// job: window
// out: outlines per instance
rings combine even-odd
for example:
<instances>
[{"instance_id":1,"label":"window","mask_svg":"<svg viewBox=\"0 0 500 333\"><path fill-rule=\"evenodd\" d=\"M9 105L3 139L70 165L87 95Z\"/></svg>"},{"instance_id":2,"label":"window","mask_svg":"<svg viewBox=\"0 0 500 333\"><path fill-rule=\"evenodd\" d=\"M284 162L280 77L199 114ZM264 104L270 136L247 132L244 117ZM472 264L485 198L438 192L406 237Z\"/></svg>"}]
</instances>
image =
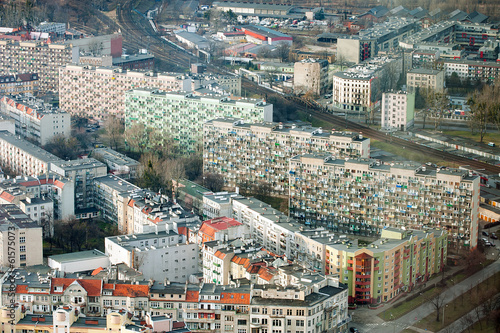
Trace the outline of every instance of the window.
<instances>
[{"instance_id":1,"label":"window","mask_svg":"<svg viewBox=\"0 0 500 333\"><path fill-rule=\"evenodd\" d=\"M238 329L238 331L236 332L241 333L246 333L246 329Z\"/></svg>"},{"instance_id":2,"label":"window","mask_svg":"<svg viewBox=\"0 0 500 333\"><path fill-rule=\"evenodd\" d=\"M267 325L268 323L268 319L266 318L262 318L262 325Z\"/></svg>"},{"instance_id":3,"label":"window","mask_svg":"<svg viewBox=\"0 0 500 333\"><path fill-rule=\"evenodd\" d=\"M287 309L287 315L289 316L294 315L292 313L292 309Z\"/></svg>"},{"instance_id":4,"label":"window","mask_svg":"<svg viewBox=\"0 0 500 333\"><path fill-rule=\"evenodd\" d=\"M110 300L104 300L103 302L104 306L111 306L112 305L112 301Z\"/></svg>"},{"instance_id":5,"label":"window","mask_svg":"<svg viewBox=\"0 0 500 333\"><path fill-rule=\"evenodd\" d=\"M300 326L303 327L304 325L304 320L296 320L295 324L296 326Z\"/></svg>"},{"instance_id":6,"label":"window","mask_svg":"<svg viewBox=\"0 0 500 333\"><path fill-rule=\"evenodd\" d=\"M21 247L20 245L20 252L26 252L26 248L23 244Z\"/></svg>"},{"instance_id":7,"label":"window","mask_svg":"<svg viewBox=\"0 0 500 333\"><path fill-rule=\"evenodd\" d=\"M25 241L26 241L24 236L22 237L20 237L19 240L20 243L25 243Z\"/></svg>"},{"instance_id":8,"label":"window","mask_svg":"<svg viewBox=\"0 0 500 333\"><path fill-rule=\"evenodd\" d=\"M21 261L26 260L26 255L25 254L21 254L20 257L20 259Z\"/></svg>"},{"instance_id":9,"label":"window","mask_svg":"<svg viewBox=\"0 0 500 333\"><path fill-rule=\"evenodd\" d=\"M119 300L115 300L115 306L119 306L120 305L120 301Z\"/></svg>"},{"instance_id":10,"label":"window","mask_svg":"<svg viewBox=\"0 0 500 333\"><path fill-rule=\"evenodd\" d=\"M288 326L292 325L292 320L291 319L287 319L287 324Z\"/></svg>"},{"instance_id":11,"label":"window","mask_svg":"<svg viewBox=\"0 0 500 333\"><path fill-rule=\"evenodd\" d=\"M297 316L304 316L304 310L297 310L296 313Z\"/></svg>"},{"instance_id":12,"label":"window","mask_svg":"<svg viewBox=\"0 0 500 333\"><path fill-rule=\"evenodd\" d=\"M122 302L122 306L126 306L126 300L122 300L121 304Z\"/></svg>"},{"instance_id":13,"label":"window","mask_svg":"<svg viewBox=\"0 0 500 333\"><path fill-rule=\"evenodd\" d=\"M239 319L237 322L238 325L246 325L247 323L247 321L242 319Z\"/></svg>"},{"instance_id":14,"label":"window","mask_svg":"<svg viewBox=\"0 0 500 333\"><path fill-rule=\"evenodd\" d=\"M272 323L273 327L277 327L282 326L282 321L277 319L273 319Z\"/></svg>"}]
</instances>

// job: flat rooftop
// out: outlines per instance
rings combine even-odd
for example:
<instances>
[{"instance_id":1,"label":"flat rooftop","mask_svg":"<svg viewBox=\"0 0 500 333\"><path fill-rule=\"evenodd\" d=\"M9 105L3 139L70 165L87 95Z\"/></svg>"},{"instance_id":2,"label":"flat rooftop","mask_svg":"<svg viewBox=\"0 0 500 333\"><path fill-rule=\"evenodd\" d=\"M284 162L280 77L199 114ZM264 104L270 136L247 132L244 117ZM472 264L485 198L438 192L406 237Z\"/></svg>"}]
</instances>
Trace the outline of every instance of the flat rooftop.
<instances>
[{"instance_id":1,"label":"flat rooftop","mask_svg":"<svg viewBox=\"0 0 500 333\"><path fill-rule=\"evenodd\" d=\"M16 147L37 159L48 164L50 162L54 163L63 162L60 158L25 140L20 138L17 136L7 131L0 131L0 139Z\"/></svg>"},{"instance_id":2,"label":"flat rooftop","mask_svg":"<svg viewBox=\"0 0 500 333\"><path fill-rule=\"evenodd\" d=\"M78 261L89 260L97 258L104 258L108 257L106 254L96 249L93 250L83 251L64 254L54 255L53 255L48 258L58 262L65 263L73 262Z\"/></svg>"}]
</instances>

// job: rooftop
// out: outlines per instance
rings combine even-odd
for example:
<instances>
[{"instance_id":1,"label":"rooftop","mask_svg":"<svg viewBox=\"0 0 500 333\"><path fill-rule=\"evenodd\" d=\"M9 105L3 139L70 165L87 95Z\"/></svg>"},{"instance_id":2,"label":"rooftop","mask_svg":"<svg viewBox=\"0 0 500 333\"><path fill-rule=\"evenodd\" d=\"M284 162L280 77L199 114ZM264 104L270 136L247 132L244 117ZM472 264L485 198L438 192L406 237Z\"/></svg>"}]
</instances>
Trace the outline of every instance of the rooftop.
<instances>
[{"instance_id":1,"label":"rooftop","mask_svg":"<svg viewBox=\"0 0 500 333\"><path fill-rule=\"evenodd\" d=\"M104 147L106 148L97 148L93 150L92 155L95 156L100 156L105 160L117 165L134 166L140 165L139 164L139 162L131 158L112 149L108 147Z\"/></svg>"},{"instance_id":2,"label":"rooftop","mask_svg":"<svg viewBox=\"0 0 500 333\"><path fill-rule=\"evenodd\" d=\"M56 156L29 142L7 131L0 131L0 140L3 140L16 147L37 159L48 164L48 163L53 162L53 163L62 162L62 160Z\"/></svg>"},{"instance_id":3,"label":"rooftop","mask_svg":"<svg viewBox=\"0 0 500 333\"><path fill-rule=\"evenodd\" d=\"M49 259L51 259L55 261L63 263L79 261L93 259L97 257L101 257L103 258L108 256L104 253L96 249L93 250L83 251L64 254L50 256Z\"/></svg>"}]
</instances>

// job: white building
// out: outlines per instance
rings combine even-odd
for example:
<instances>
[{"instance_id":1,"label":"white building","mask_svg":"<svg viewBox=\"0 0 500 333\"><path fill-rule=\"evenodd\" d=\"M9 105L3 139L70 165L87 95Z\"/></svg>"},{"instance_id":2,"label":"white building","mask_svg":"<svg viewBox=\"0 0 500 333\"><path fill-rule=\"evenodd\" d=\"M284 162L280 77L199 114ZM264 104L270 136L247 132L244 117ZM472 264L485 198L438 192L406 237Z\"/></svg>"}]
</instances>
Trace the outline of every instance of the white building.
<instances>
[{"instance_id":1,"label":"white building","mask_svg":"<svg viewBox=\"0 0 500 333\"><path fill-rule=\"evenodd\" d=\"M231 198L239 196L237 193L231 192L232 193L224 192L217 192L219 193L204 194L203 199L203 215L204 219L213 219L219 217L230 217L232 214Z\"/></svg>"},{"instance_id":2,"label":"white building","mask_svg":"<svg viewBox=\"0 0 500 333\"><path fill-rule=\"evenodd\" d=\"M185 236L172 231L166 231L156 233L131 235L107 237L105 240L105 250L112 265L123 263L132 268L139 270L143 275L145 279L163 280L168 279L169 281L184 282L189 280L190 275L198 272L197 257L198 259L198 245L195 243L187 243Z\"/></svg>"},{"instance_id":3,"label":"white building","mask_svg":"<svg viewBox=\"0 0 500 333\"><path fill-rule=\"evenodd\" d=\"M137 175L137 170L140 164L139 162L133 159L110 148L106 147L104 148L97 148L92 152L92 156L104 161L103 162L109 167L111 174L117 175L121 177L126 179L131 178L135 178Z\"/></svg>"},{"instance_id":4,"label":"white building","mask_svg":"<svg viewBox=\"0 0 500 333\"><path fill-rule=\"evenodd\" d=\"M411 93L401 91L397 92L391 92L383 93L382 97L381 120L381 128L387 130L395 130L406 131L414 125L415 92Z\"/></svg>"},{"instance_id":5,"label":"white building","mask_svg":"<svg viewBox=\"0 0 500 333\"><path fill-rule=\"evenodd\" d=\"M43 100L37 99L29 95L19 94L15 96L8 95L1 98L0 103L0 112L15 119L16 133L27 139L38 142L41 145L45 145L55 136L60 136L69 137L71 130L71 123L70 114L58 108L53 107L44 103Z\"/></svg>"},{"instance_id":6,"label":"white building","mask_svg":"<svg viewBox=\"0 0 500 333\"><path fill-rule=\"evenodd\" d=\"M25 176L35 176L47 173L50 169L50 163L63 161L54 155L49 153L41 148L6 131L0 131L0 163L3 168L7 168L13 173Z\"/></svg>"},{"instance_id":7,"label":"white building","mask_svg":"<svg viewBox=\"0 0 500 333\"><path fill-rule=\"evenodd\" d=\"M44 236L49 236L53 235L54 208L54 203L52 199L44 196L40 198L35 198L27 197L23 200L21 200L19 206L21 210L40 226L42 226Z\"/></svg>"},{"instance_id":8,"label":"white building","mask_svg":"<svg viewBox=\"0 0 500 333\"><path fill-rule=\"evenodd\" d=\"M94 249L95 250L84 251L55 255L48 257L48 265L53 269L66 273L71 273L92 271L98 268L106 268L110 266L109 258L106 254L98 250Z\"/></svg>"},{"instance_id":9,"label":"white building","mask_svg":"<svg viewBox=\"0 0 500 333\"><path fill-rule=\"evenodd\" d=\"M65 33L66 29L66 25L65 23L51 22L47 22L45 21L41 23L36 27L35 26L35 31L48 33L63 34Z\"/></svg>"}]
</instances>

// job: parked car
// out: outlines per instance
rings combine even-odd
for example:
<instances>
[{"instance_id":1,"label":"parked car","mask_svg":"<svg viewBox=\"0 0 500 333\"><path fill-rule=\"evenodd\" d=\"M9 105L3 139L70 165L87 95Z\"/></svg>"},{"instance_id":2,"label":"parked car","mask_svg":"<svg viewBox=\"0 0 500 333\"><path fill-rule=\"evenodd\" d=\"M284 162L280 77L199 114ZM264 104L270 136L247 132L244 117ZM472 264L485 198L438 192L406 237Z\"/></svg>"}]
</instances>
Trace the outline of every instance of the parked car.
<instances>
[{"instance_id":1,"label":"parked car","mask_svg":"<svg viewBox=\"0 0 500 333\"><path fill-rule=\"evenodd\" d=\"M495 233L491 233L490 236L490 238L494 239L498 239L498 237Z\"/></svg>"},{"instance_id":2,"label":"parked car","mask_svg":"<svg viewBox=\"0 0 500 333\"><path fill-rule=\"evenodd\" d=\"M482 235L489 237L487 236L489 236L488 232L484 231L482 231Z\"/></svg>"}]
</instances>

